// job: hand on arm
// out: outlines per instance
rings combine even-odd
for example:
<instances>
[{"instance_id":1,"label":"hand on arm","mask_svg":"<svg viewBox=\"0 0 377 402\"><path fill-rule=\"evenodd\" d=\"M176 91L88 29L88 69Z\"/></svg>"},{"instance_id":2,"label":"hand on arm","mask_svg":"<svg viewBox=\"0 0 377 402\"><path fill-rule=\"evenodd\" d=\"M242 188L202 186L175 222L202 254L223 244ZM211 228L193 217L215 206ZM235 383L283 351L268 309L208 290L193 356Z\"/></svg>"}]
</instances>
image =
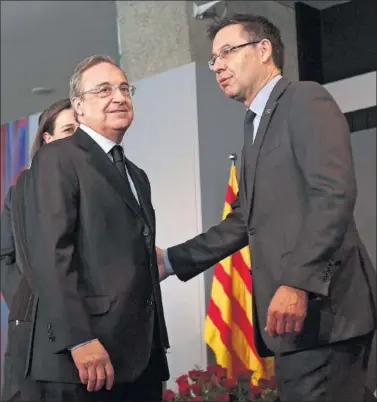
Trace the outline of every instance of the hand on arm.
<instances>
[{"instance_id":1,"label":"hand on arm","mask_svg":"<svg viewBox=\"0 0 377 402\"><path fill-rule=\"evenodd\" d=\"M166 250L167 259L165 261L166 270L169 272L169 268L166 261L169 261L175 273L180 280L186 281L203 272L215 264L248 244L248 236L247 227L243 219L243 215L241 211L239 198L238 195L236 199L232 204L232 212L220 223L212 227L207 231L181 244L171 247Z\"/></svg>"}]
</instances>

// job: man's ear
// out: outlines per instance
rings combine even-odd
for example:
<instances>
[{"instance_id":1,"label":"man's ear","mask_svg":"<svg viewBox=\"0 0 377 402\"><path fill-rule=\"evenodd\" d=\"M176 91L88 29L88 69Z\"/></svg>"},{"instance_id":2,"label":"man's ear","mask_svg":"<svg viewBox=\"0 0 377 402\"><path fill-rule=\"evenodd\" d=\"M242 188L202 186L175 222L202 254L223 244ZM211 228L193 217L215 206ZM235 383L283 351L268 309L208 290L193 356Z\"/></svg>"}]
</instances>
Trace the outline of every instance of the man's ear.
<instances>
[{"instance_id":1,"label":"man's ear","mask_svg":"<svg viewBox=\"0 0 377 402\"><path fill-rule=\"evenodd\" d=\"M82 101L80 97L76 97L72 99L71 103L76 116L81 116L83 115L82 108Z\"/></svg>"},{"instance_id":2,"label":"man's ear","mask_svg":"<svg viewBox=\"0 0 377 402\"><path fill-rule=\"evenodd\" d=\"M259 45L260 53L260 57L262 62L265 63L269 61L272 57L272 46L271 42L267 39L263 39Z\"/></svg>"}]
</instances>

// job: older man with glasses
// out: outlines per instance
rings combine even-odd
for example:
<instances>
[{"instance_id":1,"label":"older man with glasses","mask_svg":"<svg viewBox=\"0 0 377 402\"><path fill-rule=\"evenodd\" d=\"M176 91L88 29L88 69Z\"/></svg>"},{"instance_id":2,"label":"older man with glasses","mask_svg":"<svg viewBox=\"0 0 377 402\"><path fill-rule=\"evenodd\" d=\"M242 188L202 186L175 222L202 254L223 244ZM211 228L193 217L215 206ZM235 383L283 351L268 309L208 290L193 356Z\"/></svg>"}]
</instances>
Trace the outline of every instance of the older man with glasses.
<instances>
[{"instance_id":1,"label":"older man with glasses","mask_svg":"<svg viewBox=\"0 0 377 402\"><path fill-rule=\"evenodd\" d=\"M35 156L25 188L24 249L31 270L38 299L31 349L30 377L43 383L46 391L46 401L136 401L154 401L162 399L162 383L170 377L165 352L169 346L162 305L155 249L155 218L151 200L151 190L147 175L125 156L121 142L134 117L132 98L136 88L129 84L125 73L107 56L92 56L80 63L73 74L70 83L70 97L79 126L73 137L43 147Z\"/></svg>"}]
</instances>

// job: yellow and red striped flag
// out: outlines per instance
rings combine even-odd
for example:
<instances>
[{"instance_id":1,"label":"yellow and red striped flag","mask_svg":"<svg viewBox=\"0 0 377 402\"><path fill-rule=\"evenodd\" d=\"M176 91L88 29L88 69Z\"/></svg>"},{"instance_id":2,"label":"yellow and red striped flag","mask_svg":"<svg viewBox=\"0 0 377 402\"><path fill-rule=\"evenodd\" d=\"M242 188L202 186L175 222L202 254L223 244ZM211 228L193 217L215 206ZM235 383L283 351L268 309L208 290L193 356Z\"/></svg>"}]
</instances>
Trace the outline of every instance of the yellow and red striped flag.
<instances>
[{"instance_id":1,"label":"yellow and red striped flag","mask_svg":"<svg viewBox=\"0 0 377 402\"><path fill-rule=\"evenodd\" d=\"M204 333L204 339L215 355L217 363L227 369L228 377L235 377L237 373L247 370L253 371L253 382L257 382L260 378L269 379L274 375L273 358L261 358L257 353L254 342L252 316L252 279L249 271L251 268L249 247L247 246L216 264L214 270L211 294L209 301ZM223 212L223 220L231 211L231 204L234 200L238 192L238 185L236 167L232 162Z\"/></svg>"}]
</instances>

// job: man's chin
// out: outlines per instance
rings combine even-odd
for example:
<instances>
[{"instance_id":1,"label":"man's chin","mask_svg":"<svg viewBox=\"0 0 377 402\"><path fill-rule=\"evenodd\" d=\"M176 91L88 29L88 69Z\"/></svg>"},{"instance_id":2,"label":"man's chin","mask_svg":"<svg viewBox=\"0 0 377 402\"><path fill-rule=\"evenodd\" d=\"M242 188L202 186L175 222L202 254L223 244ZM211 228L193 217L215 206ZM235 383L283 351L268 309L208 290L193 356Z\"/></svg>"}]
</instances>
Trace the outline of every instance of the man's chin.
<instances>
[{"instance_id":1,"label":"man's chin","mask_svg":"<svg viewBox=\"0 0 377 402\"><path fill-rule=\"evenodd\" d=\"M238 100L239 98L239 93L233 89L229 87L225 87L223 90L225 95L229 98L231 99Z\"/></svg>"}]
</instances>

